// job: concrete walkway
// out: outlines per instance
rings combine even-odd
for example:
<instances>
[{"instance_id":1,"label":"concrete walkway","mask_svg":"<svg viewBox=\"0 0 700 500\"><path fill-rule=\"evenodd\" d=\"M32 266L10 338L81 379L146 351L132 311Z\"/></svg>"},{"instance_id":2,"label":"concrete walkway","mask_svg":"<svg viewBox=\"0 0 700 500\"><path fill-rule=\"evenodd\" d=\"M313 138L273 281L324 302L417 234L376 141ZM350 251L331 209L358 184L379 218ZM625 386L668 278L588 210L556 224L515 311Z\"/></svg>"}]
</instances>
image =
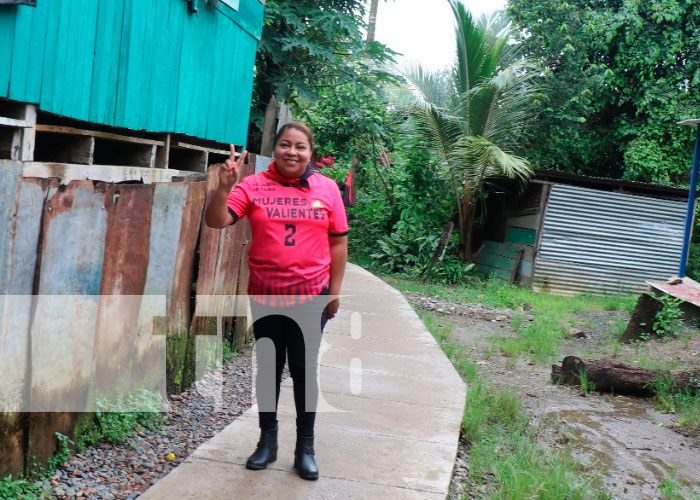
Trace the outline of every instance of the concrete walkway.
<instances>
[{"instance_id":1,"label":"concrete walkway","mask_svg":"<svg viewBox=\"0 0 700 500\"><path fill-rule=\"evenodd\" d=\"M436 500L445 498L449 487L465 399L465 385L435 341L400 293L363 269L350 265L348 269L341 302L341 313L327 325L321 350L319 374L321 393L316 423L316 457L320 471L319 481L307 481L299 478L293 468L293 453L295 442L295 412L290 378L283 381L278 418L280 426L278 460L264 471L249 471L243 465L254 449L259 435L256 405L198 449L182 464L138 498L145 500L201 499L327 499Z\"/></svg>"}]
</instances>

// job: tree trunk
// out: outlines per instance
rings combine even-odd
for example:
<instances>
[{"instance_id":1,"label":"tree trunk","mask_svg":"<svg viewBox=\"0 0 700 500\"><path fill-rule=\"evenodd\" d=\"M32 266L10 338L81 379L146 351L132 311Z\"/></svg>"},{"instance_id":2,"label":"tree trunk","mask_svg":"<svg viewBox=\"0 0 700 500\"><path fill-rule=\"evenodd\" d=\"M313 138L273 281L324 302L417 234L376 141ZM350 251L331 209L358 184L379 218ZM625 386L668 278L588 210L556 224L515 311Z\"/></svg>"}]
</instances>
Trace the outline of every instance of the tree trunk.
<instances>
[{"instance_id":1,"label":"tree trunk","mask_svg":"<svg viewBox=\"0 0 700 500\"><path fill-rule=\"evenodd\" d=\"M368 26L367 41L375 41L376 31L376 26L378 6L379 0L371 0L370 12L369 17Z\"/></svg>"},{"instance_id":2,"label":"tree trunk","mask_svg":"<svg viewBox=\"0 0 700 500\"><path fill-rule=\"evenodd\" d=\"M681 371L665 372L631 367L608 360L585 360L572 356L564 358L561 367L557 365L552 365L552 380L574 386L581 385L580 374L584 372L587 374L587 379L593 383L596 391L609 392L620 395L653 396L654 392L651 386L659 376L667 375L673 378L674 391L682 391L687 389L696 393L700 388L700 371Z\"/></svg>"},{"instance_id":3,"label":"tree trunk","mask_svg":"<svg viewBox=\"0 0 700 500\"><path fill-rule=\"evenodd\" d=\"M463 198L461 214L459 224L460 247L459 251L459 255L462 260L467 262L471 261L472 256L473 238L473 230L475 214L475 208L471 202L473 198L466 193L464 198Z\"/></svg>"},{"instance_id":4,"label":"tree trunk","mask_svg":"<svg viewBox=\"0 0 700 500\"><path fill-rule=\"evenodd\" d=\"M655 337L659 337L653 331L652 326L655 320L656 315L662 310L663 305L660 301L648 294L644 293L639 298L637 304L626 329L621 339L622 342L629 343L635 340L641 340L642 333L647 333Z\"/></svg>"},{"instance_id":5,"label":"tree trunk","mask_svg":"<svg viewBox=\"0 0 700 500\"><path fill-rule=\"evenodd\" d=\"M432 268L437 262L442 260L446 248L454 228L454 223L450 221L444 227L440 239L431 259L428 265L422 274L423 277L428 277Z\"/></svg>"}]
</instances>

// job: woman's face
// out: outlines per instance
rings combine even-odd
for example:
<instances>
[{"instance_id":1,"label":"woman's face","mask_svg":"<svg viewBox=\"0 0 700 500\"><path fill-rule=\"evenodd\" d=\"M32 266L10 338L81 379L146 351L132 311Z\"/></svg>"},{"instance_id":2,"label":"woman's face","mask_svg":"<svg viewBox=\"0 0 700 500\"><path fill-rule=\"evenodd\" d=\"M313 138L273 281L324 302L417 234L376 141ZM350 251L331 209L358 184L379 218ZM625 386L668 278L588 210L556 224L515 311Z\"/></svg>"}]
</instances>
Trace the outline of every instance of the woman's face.
<instances>
[{"instance_id":1,"label":"woman's face","mask_svg":"<svg viewBox=\"0 0 700 500\"><path fill-rule=\"evenodd\" d=\"M292 128L287 128L283 133L275 147L275 163L280 174L286 177L294 178L299 177L305 172L311 157L311 146L308 138L302 131Z\"/></svg>"}]
</instances>

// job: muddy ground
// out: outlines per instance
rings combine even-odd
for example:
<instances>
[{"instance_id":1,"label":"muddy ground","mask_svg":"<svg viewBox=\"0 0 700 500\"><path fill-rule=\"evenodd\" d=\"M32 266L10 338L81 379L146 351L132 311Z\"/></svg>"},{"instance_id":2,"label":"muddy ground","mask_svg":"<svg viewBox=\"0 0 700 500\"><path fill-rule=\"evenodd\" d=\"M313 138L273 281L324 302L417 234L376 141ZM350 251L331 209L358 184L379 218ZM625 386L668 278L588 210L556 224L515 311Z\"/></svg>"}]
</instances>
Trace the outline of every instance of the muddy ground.
<instances>
[{"instance_id":1,"label":"muddy ground","mask_svg":"<svg viewBox=\"0 0 700 500\"><path fill-rule=\"evenodd\" d=\"M656 410L652 400L595 393L587 396L576 388L551 384L551 366L535 365L525 358L508 358L494 348L491 337L515 337L511 319L516 315L528 316L530 312L488 308L482 305L455 304L414 293L405 293L406 297L415 306L438 314L438 324L452 329L452 338L466 347L479 365L481 374L495 385L517 391L538 430L542 444L549 447L571 447L580 462L600 474L604 484L616 499L634 500L662 498L658 485L674 473L688 481L700 492L700 439L677 427L677 416L664 414ZM700 333L686 331L686 340L652 341L635 346L623 345L611 346L630 316L624 311L586 311L577 314L573 325L566 325L569 335L562 345L559 363L567 354L590 358L611 358L614 352L617 360L634 365L640 361L656 362L669 367L700 367ZM466 446L461 446L455 467L455 477L463 476L469 462ZM450 496L455 498L468 493L455 488Z\"/></svg>"}]
</instances>

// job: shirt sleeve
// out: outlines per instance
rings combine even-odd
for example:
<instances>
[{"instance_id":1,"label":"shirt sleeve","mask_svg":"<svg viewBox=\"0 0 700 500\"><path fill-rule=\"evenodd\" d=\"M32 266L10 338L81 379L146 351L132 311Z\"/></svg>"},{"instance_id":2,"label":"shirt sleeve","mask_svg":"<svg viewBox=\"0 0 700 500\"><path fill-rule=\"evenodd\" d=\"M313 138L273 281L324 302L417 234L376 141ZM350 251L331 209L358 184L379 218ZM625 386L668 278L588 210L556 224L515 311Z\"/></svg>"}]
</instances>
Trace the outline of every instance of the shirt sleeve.
<instances>
[{"instance_id":1,"label":"shirt sleeve","mask_svg":"<svg viewBox=\"0 0 700 500\"><path fill-rule=\"evenodd\" d=\"M250 198L244 181L235 186L229 195L227 201L227 207L232 216L237 220L247 215L250 207Z\"/></svg>"},{"instance_id":2,"label":"shirt sleeve","mask_svg":"<svg viewBox=\"0 0 700 500\"><path fill-rule=\"evenodd\" d=\"M331 186L331 195L332 199L329 228L329 236L346 236L349 232L347 218L345 208L339 189L336 184L332 182L333 186Z\"/></svg>"}]
</instances>

